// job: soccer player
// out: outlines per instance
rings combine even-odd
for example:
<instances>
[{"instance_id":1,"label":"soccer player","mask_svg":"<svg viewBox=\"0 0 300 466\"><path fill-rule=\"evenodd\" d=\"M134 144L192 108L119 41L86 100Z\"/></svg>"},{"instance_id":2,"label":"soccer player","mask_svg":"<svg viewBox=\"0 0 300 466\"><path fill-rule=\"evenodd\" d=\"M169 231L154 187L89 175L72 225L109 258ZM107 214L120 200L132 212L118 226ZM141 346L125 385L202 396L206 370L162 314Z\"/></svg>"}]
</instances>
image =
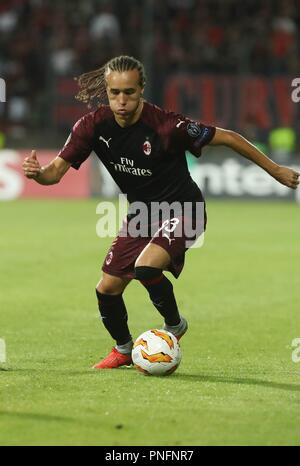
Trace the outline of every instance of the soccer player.
<instances>
[{"instance_id":1,"label":"soccer player","mask_svg":"<svg viewBox=\"0 0 300 466\"><path fill-rule=\"evenodd\" d=\"M283 185L296 189L299 183L299 173L289 168L276 164L239 134L233 131L205 125L201 123L159 108L144 100L143 95L146 80L143 65L133 57L119 56L109 61L104 67L80 76L78 80L80 88L77 98L88 104L97 98L98 108L83 116L74 126L68 139L56 158L47 166L40 166L35 150L23 162L24 175L43 185L57 184L71 167L78 169L93 151L103 163L123 192L127 194L130 205L139 200L149 207L155 202L177 203L181 206L188 202L191 207L190 212L158 219L147 216L142 222L146 222L148 235L134 236L130 231L130 222L135 219L137 212L129 212L103 263L103 274L96 288L99 310L104 325L116 344L108 356L93 367L100 369L113 368L131 364L132 339L127 323L127 312L122 295L132 278L140 281L147 290L151 300L164 319L164 328L180 339L187 329L187 322L178 309L172 285L162 271L170 271L177 279L183 267L185 254L188 246L184 225L194 226L200 205L205 206L202 193L189 174L185 154L186 149L199 158L202 149L206 144L227 146L258 165ZM204 207L202 225L196 230L193 241L205 230L206 216ZM107 95L109 105L102 104L104 95Z\"/></svg>"}]
</instances>

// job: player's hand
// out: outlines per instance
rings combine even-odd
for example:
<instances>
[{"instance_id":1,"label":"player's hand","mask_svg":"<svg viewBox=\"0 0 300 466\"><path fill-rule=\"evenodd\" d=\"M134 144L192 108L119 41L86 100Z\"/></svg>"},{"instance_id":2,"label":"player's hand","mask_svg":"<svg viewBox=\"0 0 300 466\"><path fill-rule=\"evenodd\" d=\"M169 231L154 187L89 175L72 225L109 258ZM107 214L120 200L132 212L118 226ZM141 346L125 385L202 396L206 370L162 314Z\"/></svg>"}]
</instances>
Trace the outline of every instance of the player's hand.
<instances>
[{"instance_id":1,"label":"player's hand","mask_svg":"<svg viewBox=\"0 0 300 466\"><path fill-rule=\"evenodd\" d=\"M32 150L30 156L25 158L22 166L24 173L25 176L30 179L37 177L41 172L41 167L38 160L37 161L36 151Z\"/></svg>"},{"instance_id":2,"label":"player's hand","mask_svg":"<svg viewBox=\"0 0 300 466\"><path fill-rule=\"evenodd\" d=\"M300 173L294 170L284 166L279 166L276 170L272 175L275 179L284 185L292 189L296 189L299 184L299 179Z\"/></svg>"}]
</instances>

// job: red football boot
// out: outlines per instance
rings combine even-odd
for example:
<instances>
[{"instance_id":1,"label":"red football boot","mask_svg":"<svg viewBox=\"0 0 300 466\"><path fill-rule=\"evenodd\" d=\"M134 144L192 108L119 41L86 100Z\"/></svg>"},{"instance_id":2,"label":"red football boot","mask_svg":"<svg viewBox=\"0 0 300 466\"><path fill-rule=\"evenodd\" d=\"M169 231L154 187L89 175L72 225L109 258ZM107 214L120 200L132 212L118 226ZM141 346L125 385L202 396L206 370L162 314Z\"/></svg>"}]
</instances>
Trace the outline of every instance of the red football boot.
<instances>
[{"instance_id":1,"label":"red football boot","mask_svg":"<svg viewBox=\"0 0 300 466\"><path fill-rule=\"evenodd\" d=\"M131 354L123 354L118 351L114 346L112 350L107 357L92 367L95 369L107 369L118 368L118 367L126 365L127 366L132 364L132 361Z\"/></svg>"}]
</instances>

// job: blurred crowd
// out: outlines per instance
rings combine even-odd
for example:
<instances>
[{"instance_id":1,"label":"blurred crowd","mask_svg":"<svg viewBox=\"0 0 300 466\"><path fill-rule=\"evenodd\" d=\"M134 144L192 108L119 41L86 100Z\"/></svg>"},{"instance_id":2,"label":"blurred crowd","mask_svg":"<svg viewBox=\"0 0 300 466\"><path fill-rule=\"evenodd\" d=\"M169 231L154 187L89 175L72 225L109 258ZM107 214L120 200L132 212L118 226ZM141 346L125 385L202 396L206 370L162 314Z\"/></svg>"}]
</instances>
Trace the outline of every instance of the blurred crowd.
<instances>
[{"instance_id":1,"label":"blurred crowd","mask_svg":"<svg viewBox=\"0 0 300 466\"><path fill-rule=\"evenodd\" d=\"M182 71L238 74L249 73L268 75L282 74L299 75L300 67L300 15L299 0L0 0L0 76L7 81L7 103L5 110L1 107L2 127L5 121L12 123L21 131L24 121L33 126L37 123L47 125L47 117L55 89L54 84L57 78L75 76L83 72L99 67L113 56L125 53L151 61L152 71L161 76Z\"/></svg>"}]
</instances>

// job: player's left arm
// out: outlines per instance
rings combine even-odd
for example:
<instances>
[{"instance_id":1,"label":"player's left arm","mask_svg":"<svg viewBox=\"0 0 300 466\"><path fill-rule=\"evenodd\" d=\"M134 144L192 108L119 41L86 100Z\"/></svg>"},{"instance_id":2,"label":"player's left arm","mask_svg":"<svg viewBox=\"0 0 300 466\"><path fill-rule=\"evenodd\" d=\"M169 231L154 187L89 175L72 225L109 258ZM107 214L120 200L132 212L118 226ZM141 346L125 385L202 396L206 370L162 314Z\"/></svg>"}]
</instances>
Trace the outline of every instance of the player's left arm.
<instances>
[{"instance_id":1,"label":"player's left arm","mask_svg":"<svg viewBox=\"0 0 300 466\"><path fill-rule=\"evenodd\" d=\"M209 144L212 145L222 145L227 146L264 169L267 172L274 178L281 183L295 190L299 184L299 179L300 173L290 168L283 166L277 164L273 161L241 135L233 131L220 128L216 128L215 134Z\"/></svg>"}]
</instances>

